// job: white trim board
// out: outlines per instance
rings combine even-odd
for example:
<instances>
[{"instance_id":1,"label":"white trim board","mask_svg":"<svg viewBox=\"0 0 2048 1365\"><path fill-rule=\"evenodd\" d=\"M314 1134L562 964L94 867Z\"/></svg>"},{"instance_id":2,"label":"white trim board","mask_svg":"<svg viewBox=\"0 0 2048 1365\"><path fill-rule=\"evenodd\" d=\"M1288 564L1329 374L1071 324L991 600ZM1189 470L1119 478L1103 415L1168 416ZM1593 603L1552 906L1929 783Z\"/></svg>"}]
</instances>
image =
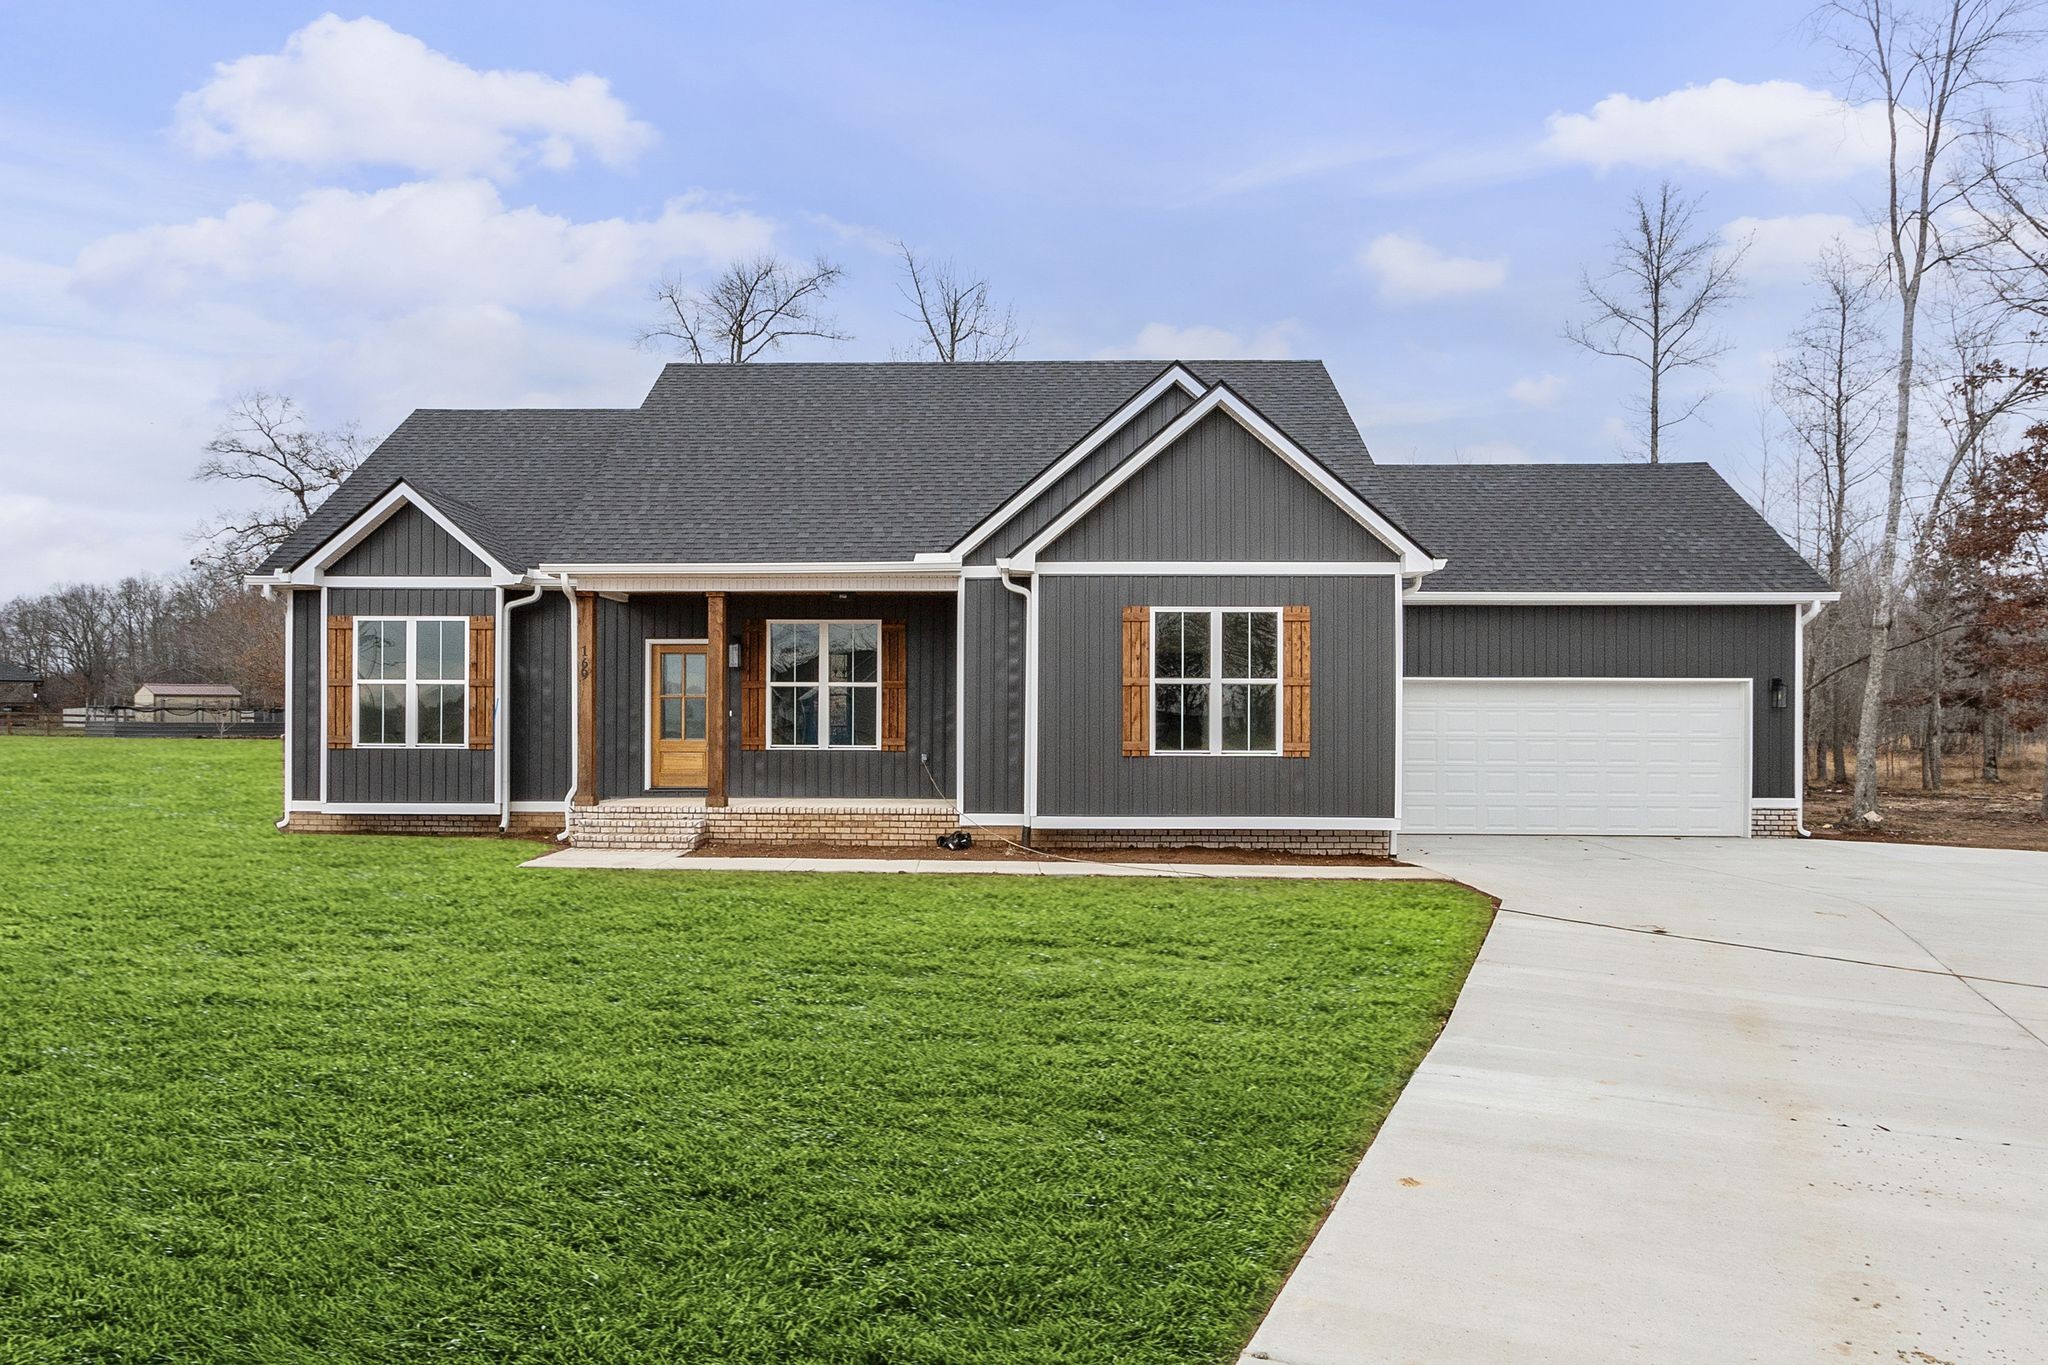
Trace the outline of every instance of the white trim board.
<instances>
[{"instance_id":1,"label":"white trim board","mask_svg":"<svg viewBox=\"0 0 2048 1365\"><path fill-rule=\"evenodd\" d=\"M402 480L318 547L317 551L289 574L290 582L311 584L325 581L325 570L366 539L403 506L414 506L491 570L491 576L479 586L520 582L521 576L514 573L457 524L433 506L424 495ZM478 585L473 574L462 579L433 579L422 586Z\"/></svg>"},{"instance_id":2,"label":"white trim board","mask_svg":"<svg viewBox=\"0 0 2048 1365\"><path fill-rule=\"evenodd\" d=\"M1026 572L1036 567L1036 556L1212 413L1222 410L1368 531L1400 556L1399 571L1406 574L1425 574L1444 568L1444 561L1433 558L1357 494L1226 386L1219 383L1061 512L1013 557L1015 567Z\"/></svg>"},{"instance_id":3,"label":"white trim board","mask_svg":"<svg viewBox=\"0 0 2048 1365\"><path fill-rule=\"evenodd\" d=\"M1296 577L1371 576L1394 577L1407 571L1396 561L1041 561L1034 565L1032 573L1047 576L1249 576Z\"/></svg>"},{"instance_id":4,"label":"white trim board","mask_svg":"<svg viewBox=\"0 0 2048 1365\"><path fill-rule=\"evenodd\" d=\"M1539 605L1798 605L1839 600L1840 593L1730 592L1599 592L1551 591L1451 592L1411 589L1404 593L1409 603L1416 606Z\"/></svg>"},{"instance_id":5,"label":"white trim board","mask_svg":"<svg viewBox=\"0 0 2048 1365\"><path fill-rule=\"evenodd\" d=\"M1030 821L1032 828L1059 830L1143 831L1158 830L1269 830L1314 832L1318 831L1397 830L1400 821L1391 817L1265 816L1136 816L1106 815L1041 815Z\"/></svg>"},{"instance_id":6,"label":"white trim board","mask_svg":"<svg viewBox=\"0 0 2048 1365\"><path fill-rule=\"evenodd\" d=\"M951 548L949 553L956 559L966 556L1014 519L1082 461L1151 406L1171 388L1179 387L1192 398L1199 398L1205 388L1180 362L1173 362L1164 371L986 518Z\"/></svg>"},{"instance_id":7,"label":"white trim board","mask_svg":"<svg viewBox=\"0 0 2048 1365\"><path fill-rule=\"evenodd\" d=\"M295 812L359 815L384 814L404 815L423 814L497 815L500 807L494 802L457 802L435 803L407 802L371 803L293 802L291 809ZM546 809L560 809L560 802L546 803ZM514 809L521 809L521 803L514 803Z\"/></svg>"}]
</instances>

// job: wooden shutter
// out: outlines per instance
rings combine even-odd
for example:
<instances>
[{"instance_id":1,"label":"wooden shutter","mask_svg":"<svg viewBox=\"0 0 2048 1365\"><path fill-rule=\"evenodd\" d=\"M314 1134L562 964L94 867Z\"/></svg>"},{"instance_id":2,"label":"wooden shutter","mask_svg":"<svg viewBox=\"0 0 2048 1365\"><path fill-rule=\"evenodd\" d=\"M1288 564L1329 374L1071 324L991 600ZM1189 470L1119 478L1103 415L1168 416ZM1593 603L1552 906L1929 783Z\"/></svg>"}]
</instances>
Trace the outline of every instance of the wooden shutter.
<instances>
[{"instance_id":1,"label":"wooden shutter","mask_svg":"<svg viewBox=\"0 0 2048 1365\"><path fill-rule=\"evenodd\" d=\"M1284 607L1282 629L1283 757L1304 759L1310 755L1312 666L1310 608L1304 605Z\"/></svg>"},{"instance_id":2,"label":"wooden shutter","mask_svg":"<svg viewBox=\"0 0 2048 1365\"><path fill-rule=\"evenodd\" d=\"M1146 756L1149 752L1150 612L1146 606L1125 606L1122 620L1122 756Z\"/></svg>"},{"instance_id":3,"label":"wooden shutter","mask_svg":"<svg viewBox=\"0 0 2048 1365\"><path fill-rule=\"evenodd\" d=\"M350 616L329 616L327 623L327 745L331 750L351 748L354 654L354 618Z\"/></svg>"},{"instance_id":4,"label":"wooden shutter","mask_svg":"<svg viewBox=\"0 0 2048 1365\"><path fill-rule=\"evenodd\" d=\"M764 621L756 619L743 622L741 628L741 748L745 751L758 751L766 749L766 626Z\"/></svg>"},{"instance_id":5,"label":"wooden shutter","mask_svg":"<svg viewBox=\"0 0 2048 1365\"><path fill-rule=\"evenodd\" d=\"M907 639L906 622L885 620L881 625L881 748L885 751L901 752L907 750Z\"/></svg>"},{"instance_id":6,"label":"wooden shutter","mask_svg":"<svg viewBox=\"0 0 2048 1365\"><path fill-rule=\"evenodd\" d=\"M469 617L468 666L468 747L473 750L490 750L493 746L495 687L495 618L489 614Z\"/></svg>"}]
</instances>

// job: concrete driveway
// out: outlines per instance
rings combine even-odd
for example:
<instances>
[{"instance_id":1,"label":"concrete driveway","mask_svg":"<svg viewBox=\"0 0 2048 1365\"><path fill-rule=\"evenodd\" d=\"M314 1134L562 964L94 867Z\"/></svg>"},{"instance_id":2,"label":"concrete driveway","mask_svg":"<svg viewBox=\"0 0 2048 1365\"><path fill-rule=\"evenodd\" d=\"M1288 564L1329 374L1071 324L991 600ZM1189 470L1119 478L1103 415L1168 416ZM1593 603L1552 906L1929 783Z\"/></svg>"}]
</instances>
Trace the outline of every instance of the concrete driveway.
<instances>
[{"instance_id":1,"label":"concrete driveway","mask_svg":"<svg viewBox=\"0 0 2048 1365\"><path fill-rule=\"evenodd\" d=\"M1340 1362L1787 1362L1844 1360L1966 1365L2048 1358L2048 854L1830 842L1436 838L1404 841L1402 855L1500 897L1504 906L1446 1031L1412 1081L1246 1353L1245 1360L1324 1365Z\"/></svg>"}]
</instances>

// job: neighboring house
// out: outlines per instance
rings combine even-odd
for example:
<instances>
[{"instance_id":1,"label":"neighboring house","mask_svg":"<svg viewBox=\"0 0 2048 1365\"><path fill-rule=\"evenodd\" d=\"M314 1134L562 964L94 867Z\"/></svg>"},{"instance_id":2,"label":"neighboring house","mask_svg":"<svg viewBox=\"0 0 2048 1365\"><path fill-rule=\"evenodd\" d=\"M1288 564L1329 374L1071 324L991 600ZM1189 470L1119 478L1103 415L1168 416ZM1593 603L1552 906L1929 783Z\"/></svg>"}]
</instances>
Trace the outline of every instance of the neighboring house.
<instances>
[{"instance_id":1,"label":"neighboring house","mask_svg":"<svg viewBox=\"0 0 2048 1365\"><path fill-rule=\"evenodd\" d=\"M1203 840L1386 852L1398 831L1749 835L1791 833L1799 824L1802 626L1835 593L1706 465L1376 466L1320 362L1227 362L668 365L637 410L422 410L409 417L250 581L290 595L286 821L295 829L562 827L578 842L659 842L696 836L920 843L957 823L1020 831L1047 845Z\"/></svg>"},{"instance_id":2,"label":"neighboring house","mask_svg":"<svg viewBox=\"0 0 2048 1365\"><path fill-rule=\"evenodd\" d=\"M210 683L146 682L138 685L133 702L136 720L172 723L233 723L239 721L242 708L242 693L233 685Z\"/></svg>"},{"instance_id":3,"label":"neighboring house","mask_svg":"<svg viewBox=\"0 0 2048 1365\"><path fill-rule=\"evenodd\" d=\"M25 711L38 709L43 679L25 666L6 659L0 659L0 711Z\"/></svg>"}]
</instances>

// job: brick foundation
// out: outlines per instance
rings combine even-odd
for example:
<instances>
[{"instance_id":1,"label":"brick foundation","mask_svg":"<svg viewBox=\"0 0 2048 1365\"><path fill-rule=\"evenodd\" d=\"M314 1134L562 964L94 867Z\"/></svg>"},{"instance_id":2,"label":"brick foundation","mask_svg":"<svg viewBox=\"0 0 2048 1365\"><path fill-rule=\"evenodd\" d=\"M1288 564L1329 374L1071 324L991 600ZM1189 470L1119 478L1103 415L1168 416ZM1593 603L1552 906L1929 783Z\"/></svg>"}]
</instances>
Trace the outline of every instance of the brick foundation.
<instances>
[{"instance_id":1,"label":"brick foundation","mask_svg":"<svg viewBox=\"0 0 2048 1365\"><path fill-rule=\"evenodd\" d=\"M1031 844L1044 849L1168 848L1177 847L1272 850L1310 855L1391 857L1392 832L1384 830L1103 830L1037 829L1032 832Z\"/></svg>"},{"instance_id":2,"label":"brick foundation","mask_svg":"<svg viewBox=\"0 0 2048 1365\"><path fill-rule=\"evenodd\" d=\"M853 807L794 803L761 806L729 807L705 812L704 844L713 845L720 843L750 844L805 843L864 848L931 848L937 837L961 827L956 812L928 807L882 805Z\"/></svg>"},{"instance_id":3,"label":"brick foundation","mask_svg":"<svg viewBox=\"0 0 2048 1365\"><path fill-rule=\"evenodd\" d=\"M1797 837L1802 811L1795 808L1759 808L1751 810L1751 835L1758 838L1777 837Z\"/></svg>"},{"instance_id":4,"label":"brick foundation","mask_svg":"<svg viewBox=\"0 0 2048 1365\"><path fill-rule=\"evenodd\" d=\"M291 833L384 834L415 835L499 836L498 816L490 814L434 814L412 813L371 814L340 814L298 811L291 813L286 828ZM511 813L506 833L512 837L533 838L558 834L564 825L559 811L530 812L516 811Z\"/></svg>"}]
</instances>

